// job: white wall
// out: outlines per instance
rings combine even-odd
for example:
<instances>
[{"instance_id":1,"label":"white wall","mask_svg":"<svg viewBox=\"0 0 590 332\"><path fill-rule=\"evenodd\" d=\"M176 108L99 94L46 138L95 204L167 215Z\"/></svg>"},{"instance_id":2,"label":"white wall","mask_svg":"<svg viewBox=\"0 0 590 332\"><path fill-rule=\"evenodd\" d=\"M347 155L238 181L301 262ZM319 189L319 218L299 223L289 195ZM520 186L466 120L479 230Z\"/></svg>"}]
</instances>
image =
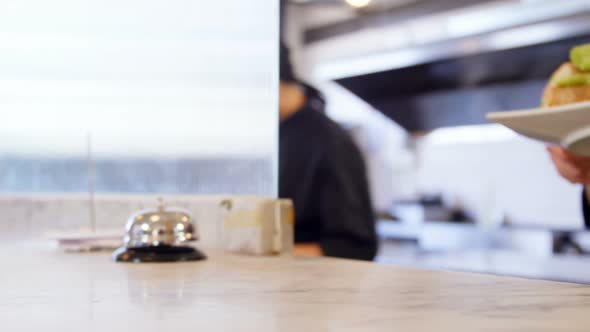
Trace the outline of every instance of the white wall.
<instances>
[{"instance_id":1,"label":"white wall","mask_svg":"<svg viewBox=\"0 0 590 332\"><path fill-rule=\"evenodd\" d=\"M542 143L526 139L494 125L485 125L478 127L446 129L446 133L436 132L424 138L418 146L418 164L417 177L419 190L423 192L442 192L449 203L457 199L462 200L469 209L475 212L480 222L494 222L489 220L490 216L499 217L504 214L517 224L549 226L559 228L580 228L582 224L580 201L580 188L561 179L555 170Z\"/></svg>"}]
</instances>

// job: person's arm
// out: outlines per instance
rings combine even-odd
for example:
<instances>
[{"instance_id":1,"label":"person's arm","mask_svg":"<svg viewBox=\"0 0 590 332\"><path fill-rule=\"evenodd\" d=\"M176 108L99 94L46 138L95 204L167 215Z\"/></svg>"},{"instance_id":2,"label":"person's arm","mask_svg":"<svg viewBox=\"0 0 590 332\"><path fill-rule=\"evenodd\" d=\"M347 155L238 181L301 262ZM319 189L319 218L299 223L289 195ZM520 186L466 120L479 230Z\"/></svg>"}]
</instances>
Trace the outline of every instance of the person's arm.
<instances>
[{"instance_id":1,"label":"person's arm","mask_svg":"<svg viewBox=\"0 0 590 332\"><path fill-rule=\"evenodd\" d=\"M321 219L321 236L320 245L324 254L328 256L366 260L372 260L376 255L378 244L375 228L375 220L368 185L364 162L360 153L356 147L351 144L341 144L335 152L329 155L330 159L324 160L321 175L321 183L318 201Z\"/></svg>"},{"instance_id":2,"label":"person's arm","mask_svg":"<svg viewBox=\"0 0 590 332\"><path fill-rule=\"evenodd\" d=\"M298 243L300 244L295 244L293 252L295 255L302 256L322 256L324 255L323 251L321 247L318 243Z\"/></svg>"}]
</instances>

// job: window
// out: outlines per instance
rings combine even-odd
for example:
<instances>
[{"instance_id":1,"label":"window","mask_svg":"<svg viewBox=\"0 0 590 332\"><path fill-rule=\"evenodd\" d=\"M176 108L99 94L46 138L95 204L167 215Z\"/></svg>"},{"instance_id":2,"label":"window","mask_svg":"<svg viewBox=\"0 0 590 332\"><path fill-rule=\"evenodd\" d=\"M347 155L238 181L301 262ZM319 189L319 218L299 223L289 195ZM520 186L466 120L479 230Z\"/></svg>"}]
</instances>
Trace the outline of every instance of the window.
<instances>
[{"instance_id":1,"label":"window","mask_svg":"<svg viewBox=\"0 0 590 332\"><path fill-rule=\"evenodd\" d=\"M90 182L100 192L242 193L276 195L277 104L278 36L278 1L240 0L210 1L176 0L159 1L153 0L5 0L0 3L0 164L0 192L79 192L88 190Z\"/></svg>"}]
</instances>

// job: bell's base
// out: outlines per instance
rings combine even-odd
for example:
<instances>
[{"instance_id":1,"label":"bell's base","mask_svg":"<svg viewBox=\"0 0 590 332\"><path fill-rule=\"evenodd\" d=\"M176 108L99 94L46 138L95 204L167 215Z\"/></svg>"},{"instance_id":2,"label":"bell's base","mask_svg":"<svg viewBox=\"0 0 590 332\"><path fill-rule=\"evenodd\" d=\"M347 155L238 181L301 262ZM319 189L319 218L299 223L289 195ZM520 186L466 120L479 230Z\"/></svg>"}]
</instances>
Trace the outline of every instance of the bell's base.
<instances>
[{"instance_id":1,"label":"bell's base","mask_svg":"<svg viewBox=\"0 0 590 332\"><path fill-rule=\"evenodd\" d=\"M137 263L157 263L174 262L197 261L206 259L206 255L198 249L192 247L170 246L150 246L152 247L132 248L121 247L114 251L112 255L114 261L118 262Z\"/></svg>"}]
</instances>

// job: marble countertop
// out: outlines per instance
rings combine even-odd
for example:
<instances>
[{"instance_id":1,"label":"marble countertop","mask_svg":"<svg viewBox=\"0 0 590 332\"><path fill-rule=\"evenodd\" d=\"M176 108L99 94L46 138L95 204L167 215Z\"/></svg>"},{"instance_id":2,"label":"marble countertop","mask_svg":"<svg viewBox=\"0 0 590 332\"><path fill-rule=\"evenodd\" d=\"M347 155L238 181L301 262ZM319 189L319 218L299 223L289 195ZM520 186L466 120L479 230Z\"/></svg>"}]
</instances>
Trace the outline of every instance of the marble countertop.
<instances>
[{"instance_id":1,"label":"marble countertop","mask_svg":"<svg viewBox=\"0 0 590 332\"><path fill-rule=\"evenodd\" d=\"M248 257L212 253L209 260L203 262L170 264L119 264L111 262L107 253L81 254L67 254L48 249L17 246L0 254L0 321L5 331L326 331L516 331L520 332L565 331L588 331L590 324L590 287L582 285L473 274L422 270L336 259L293 257Z\"/></svg>"}]
</instances>

